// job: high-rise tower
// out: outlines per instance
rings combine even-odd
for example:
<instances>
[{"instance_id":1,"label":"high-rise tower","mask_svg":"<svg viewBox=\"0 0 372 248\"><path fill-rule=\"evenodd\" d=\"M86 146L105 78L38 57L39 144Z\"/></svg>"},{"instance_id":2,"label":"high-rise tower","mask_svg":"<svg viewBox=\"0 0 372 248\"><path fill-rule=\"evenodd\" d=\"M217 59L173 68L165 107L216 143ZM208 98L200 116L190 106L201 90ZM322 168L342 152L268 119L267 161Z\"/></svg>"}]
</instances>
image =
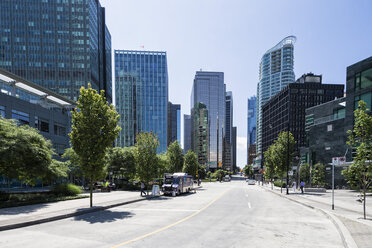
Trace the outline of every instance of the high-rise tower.
<instances>
[{"instance_id":1,"label":"high-rise tower","mask_svg":"<svg viewBox=\"0 0 372 248\"><path fill-rule=\"evenodd\" d=\"M216 72L198 71L195 76L191 98L191 107L200 102L205 104L208 111L209 131L209 149L208 162L209 168L215 169L222 164L223 144L223 139L225 130L224 126L225 114L225 95L224 72Z\"/></svg>"},{"instance_id":2,"label":"high-rise tower","mask_svg":"<svg viewBox=\"0 0 372 248\"><path fill-rule=\"evenodd\" d=\"M50 0L21 1L3 0L0 4L0 67L30 81L53 91L72 100L77 100L80 87L90 83L95 90L104 90L108 101L112 103L111 40L111 36L105 24L105 11L98 0L66 0L62 1Z\"/></svg>"},{"instance_id":3,"label":"high-rise tower","mask_svg":"<svg viewBox=\"0 0 372 248\"><path fill-rule=\"evenodd\" d=\"M296 40L296 36L288 36L281 41L275 46L267 51L262 57L259 68L259 81L257 87L257 126L256 145L257 159L260 160L262 156L262 111L262 107L270 98L276 94L287 85L295 81L294 66L294 44Z\"/></svg>"},{"instance_id":4,"label":"high-rise tower","mask_svg":"<svg viewBox=\"0 0 372 248\"><path fill-rule=\"evenodd\" d=\"M120 115L120 125L122 129L117 140L118 147L131 146L135 144L135 136L142 131L147 132L153 131L158 137L160 145L157 152L165 152L167 148L167 116L168 94L168 77L166 52L115 50L115 66L116 106L117 110Z\"/></svg>"}]
</instances>

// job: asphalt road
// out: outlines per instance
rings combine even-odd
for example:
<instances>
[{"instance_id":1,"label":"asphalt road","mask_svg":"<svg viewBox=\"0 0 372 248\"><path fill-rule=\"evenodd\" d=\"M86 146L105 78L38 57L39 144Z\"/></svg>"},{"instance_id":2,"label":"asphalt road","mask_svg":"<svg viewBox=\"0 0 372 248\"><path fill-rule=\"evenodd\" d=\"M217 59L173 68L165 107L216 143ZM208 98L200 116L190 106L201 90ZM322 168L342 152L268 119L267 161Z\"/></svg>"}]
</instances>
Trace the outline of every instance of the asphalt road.
<instances>
[{"instance_id":1,"label":"asphalt road","mask_svg":"<svg viewBox=\"0 0 372 248\"><path fill-rule=\"evenodd\" d=\"M144 201L77 217L9 231L0 232L0 247L100 247L200 247L302 247L342 247L342 241L332 222L316 211L297 204L265 191L257 186L249 185L238 177L231 182L217 183L204 183L202 188L196 193L183 195L178 197L162 197L154 200Z\"/></svg>"}]
</instances>

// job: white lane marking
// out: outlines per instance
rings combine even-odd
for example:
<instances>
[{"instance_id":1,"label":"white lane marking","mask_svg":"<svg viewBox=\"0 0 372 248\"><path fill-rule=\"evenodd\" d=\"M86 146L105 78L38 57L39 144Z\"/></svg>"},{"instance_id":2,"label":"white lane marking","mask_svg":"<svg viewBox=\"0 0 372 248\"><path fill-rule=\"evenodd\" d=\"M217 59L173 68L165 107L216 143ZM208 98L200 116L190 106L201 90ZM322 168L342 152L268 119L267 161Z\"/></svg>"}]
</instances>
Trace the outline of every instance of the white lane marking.
<instances>
[{"instance_id":1,"label":"white lane marking","mask_svg":"<svg viewBox=\"0 0 372 248\"><path fill-rule=\"evenodd\" d=\"M251 205L249 201L248 203L248 207L251 208Z\"/></svg>"},{"instance_id":2,"label":"white lane marking","mask_svg":"<svg viewBox=\"0 0 372 248\"><path fill-rule=\"evenodd\" d=\"M148 209L132 208L123 208L120 210L131 211L164 211L169 212L167 211L180 212L195 212L200 210L179 209Z\"/></svg>"}]
</instances>

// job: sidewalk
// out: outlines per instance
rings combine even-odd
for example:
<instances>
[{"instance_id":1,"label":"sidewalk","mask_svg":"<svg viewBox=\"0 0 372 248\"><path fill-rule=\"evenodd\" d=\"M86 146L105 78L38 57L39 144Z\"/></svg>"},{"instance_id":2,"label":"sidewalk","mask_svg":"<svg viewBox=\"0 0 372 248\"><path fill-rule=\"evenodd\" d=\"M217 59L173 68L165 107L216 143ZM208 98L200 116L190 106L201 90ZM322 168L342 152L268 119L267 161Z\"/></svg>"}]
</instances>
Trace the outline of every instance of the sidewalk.
<instances>
[{"instance_id":1,"label":"sidewalk","mask_svg":"<svg viewBox=\"0 0 372 248\"><path fill-rule=\"evenodd\" d=\"M80 199L32 205L17 207L0 209L0 231L8 230L33 225L58 220L71 217L102 210L113 207L153 198L153 196L143 197L140 196L140 192L124 191L114 191L110 192L98 192L93 194L93 208L89 207L90 202L89 198Z\"/></svg>"},{"instance_id":2,"label":"sidewalk","mask_svg":"<svg viewBox=\"0 0 372 248\"><path fill-rule=\"evenodd\" d=\"M295 194L290 187L289 191L289 195L286 195L286 188L281 195L280 188L275 186L272 191L270 185L265 185L262 187L277 194L306 206L319 210L332 218L336 218L334 224L339 227L339 230L344 238L351 235L353 240L349 240L347 247L357 247L362 248L367 247L371 247L372 241L372 195L367 195L366 206L367 220L363 220L363 204L357 201L359 192L349 190L335 190L334 198L335 200L335 210L332 210L332 191L328 190L324 193L307 193L301 194L298 189Z\"/></svg>"}]
</instances>

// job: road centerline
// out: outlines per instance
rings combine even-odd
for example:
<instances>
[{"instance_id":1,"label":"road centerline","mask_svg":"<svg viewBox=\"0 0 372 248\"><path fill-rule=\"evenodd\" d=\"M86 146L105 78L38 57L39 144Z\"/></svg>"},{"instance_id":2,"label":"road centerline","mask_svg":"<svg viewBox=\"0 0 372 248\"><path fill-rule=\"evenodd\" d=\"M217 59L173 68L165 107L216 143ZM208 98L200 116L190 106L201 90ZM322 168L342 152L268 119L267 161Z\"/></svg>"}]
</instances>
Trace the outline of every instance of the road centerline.
<instances>
[{"instance_id":1,"label":"road centerline","mask_svg":"<svg viewBox=\"0 0 372 248\"><path fill-rule=\"evenodd\" d=\"M205 210L213 204L219 199L227 192L232 188L230 188L221 193L220 195L205 206L192 214L184 218L173 223L158 229L152 232L145 234L133 239L123 242L113 246L110 247L112 248L118 248L145 238L153 235L160 232L168 229L189 219Z\"/></svg>"}]
</instances>

